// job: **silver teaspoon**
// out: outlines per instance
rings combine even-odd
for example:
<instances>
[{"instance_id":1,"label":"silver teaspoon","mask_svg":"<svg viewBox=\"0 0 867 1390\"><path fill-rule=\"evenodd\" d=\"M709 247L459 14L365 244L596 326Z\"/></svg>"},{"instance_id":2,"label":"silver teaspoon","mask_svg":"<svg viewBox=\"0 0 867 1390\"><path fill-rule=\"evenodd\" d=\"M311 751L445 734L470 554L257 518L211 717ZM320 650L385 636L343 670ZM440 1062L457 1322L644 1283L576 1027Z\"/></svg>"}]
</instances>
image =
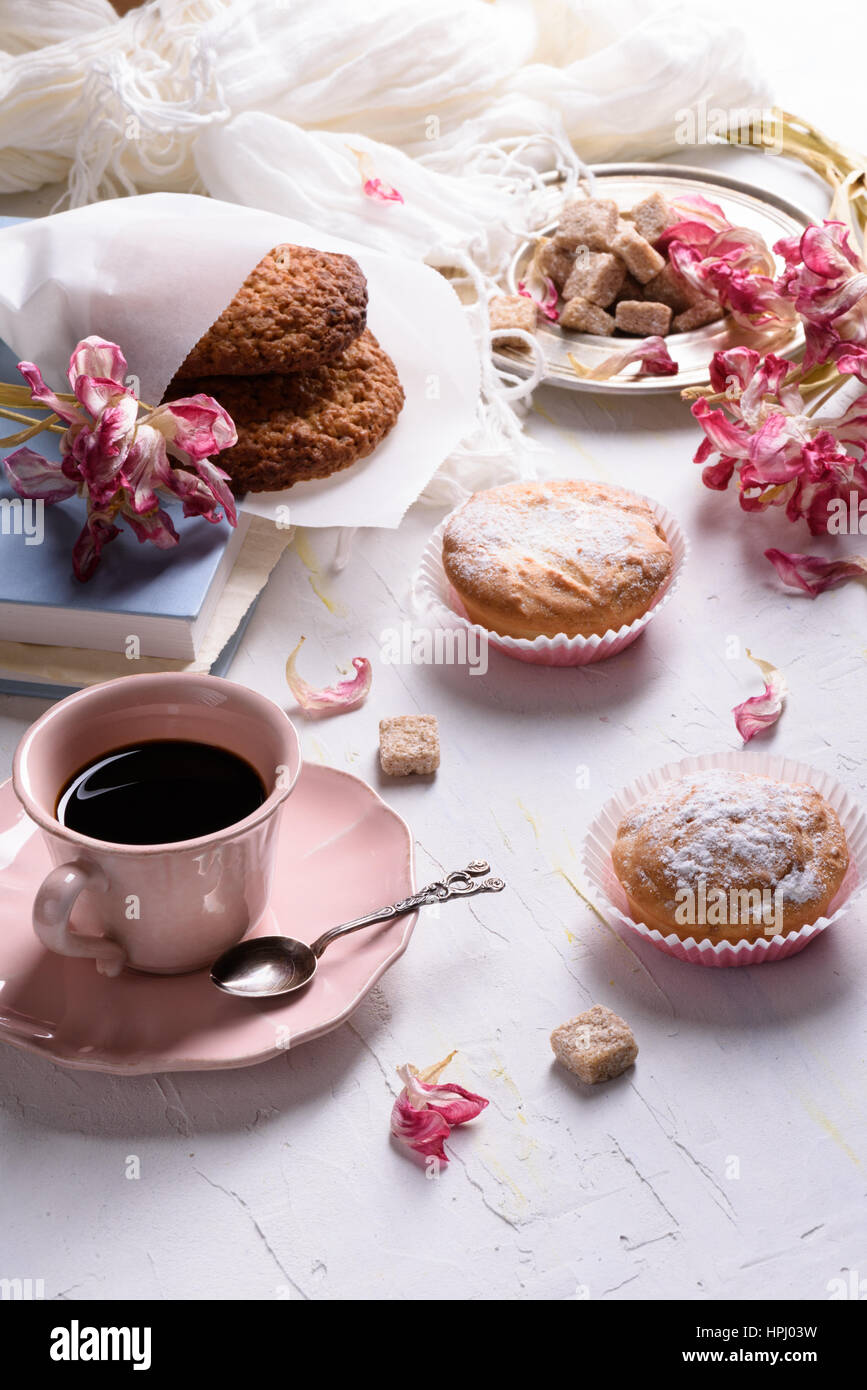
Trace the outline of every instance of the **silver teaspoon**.
<instances>
[{"instance_id":1,"label":"silver teaspoon","mask_svg":"<svg viewBox=\"0 0 867 1390\"><path fill-rule=\"evenodd\" d=\"M272 997L292 992L307 984L316 972L318 961L329 945L340 936L414 912L421 907L483 892L499 892L506 886L503 879L489 876L490 866L485 861L472 861L465 869L452 872L405 899L328 930L309 945L288 937L268 936L243 941L222 954L210 971L211 982L224 992L248 998Z\"/></svg>"}]
</instances>

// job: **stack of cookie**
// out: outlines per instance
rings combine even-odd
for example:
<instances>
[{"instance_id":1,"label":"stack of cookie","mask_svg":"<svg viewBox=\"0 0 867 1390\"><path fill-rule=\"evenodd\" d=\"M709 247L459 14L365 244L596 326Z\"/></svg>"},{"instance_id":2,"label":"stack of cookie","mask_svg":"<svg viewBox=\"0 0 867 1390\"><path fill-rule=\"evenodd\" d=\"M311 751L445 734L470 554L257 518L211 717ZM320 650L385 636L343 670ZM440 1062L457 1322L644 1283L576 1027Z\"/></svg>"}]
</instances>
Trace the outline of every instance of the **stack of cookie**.
<instances>
[{"instance_id":1,"label":"stack of cookie","mask_svg":"<svg viewBox=\"0 0 867 1390\"><path fill-rule=\"evenodd\" d=\"M234 419L238 434L238 444L219 455L219 465L229 473L235 493L282 490L299 481L326 477L369 455L395 425L405 398L394 364L366 326L367 284L359 265L349 256L284 244L269 252L252 272L229 305L188 355L166 393L166 400L203 392L216 398Z\"/></svg>"}]
</instances>

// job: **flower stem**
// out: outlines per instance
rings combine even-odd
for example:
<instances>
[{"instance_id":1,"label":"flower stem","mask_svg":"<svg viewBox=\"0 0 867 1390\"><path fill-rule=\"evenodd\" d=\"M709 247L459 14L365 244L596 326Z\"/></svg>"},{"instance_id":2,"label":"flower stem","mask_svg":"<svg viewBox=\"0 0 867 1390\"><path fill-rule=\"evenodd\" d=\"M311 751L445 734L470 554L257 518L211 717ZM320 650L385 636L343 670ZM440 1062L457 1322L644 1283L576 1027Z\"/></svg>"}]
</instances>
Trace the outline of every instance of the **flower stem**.
<instances>
[{"instance_id":1,"label":"flower stem","mask_svg":"<svg viewBox=\"0 0 867 1390\"><path fill-rule=\"evenodd\" d=\"M840 388L847 380L851 382L852 378L838 374L836 378L827 390L822 391L820 386L820 394L809 406L804 412L806 416L811 417L816 415L819 410Z\"/></svg>"},{"instance_id":2,"label":"flower stem","mask_svg":"<svg viewBox=\"0 0 867 1390\"><path fill-rule=\"evenodd\" d=\"M30 415L25 414L0 406L0 417L9 419L30 426L27 430L21 431L16 434L0 439L0 445L19 444L45 430L63 435L67 429L56 422L60 419L54 413L44 420L35 419Z\"/></svg>"},{"instance_id":3,"label":"flower stem","mask_svg":"<svg viewBox=\"0 0 867 1390\"><path fill-rule=\"evenodd\" d=\"M832 190L832 201L829 215L832 220L841 220L847 223L861 255L862 264L867 265L867 249L860 245L860 235L867 225L867 186L863 156L831 140L805 121L789 112L774 109L768 112L769 121L751 122L746 130L739 125L725 133L729 142L741 146L745 144L757 149L768 148L789 158L797 159L823 178Z\"/></svg>"}]
</instances>

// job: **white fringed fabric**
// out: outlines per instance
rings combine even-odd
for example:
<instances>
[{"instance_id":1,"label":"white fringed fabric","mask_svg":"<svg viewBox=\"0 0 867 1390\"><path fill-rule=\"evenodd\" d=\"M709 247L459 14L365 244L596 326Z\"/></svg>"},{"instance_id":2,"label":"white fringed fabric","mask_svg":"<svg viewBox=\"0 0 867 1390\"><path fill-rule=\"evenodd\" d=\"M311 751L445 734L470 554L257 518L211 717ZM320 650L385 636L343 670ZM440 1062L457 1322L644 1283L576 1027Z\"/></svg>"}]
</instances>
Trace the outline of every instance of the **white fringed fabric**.
<instances>
[{"instance_id":1,"label":"white fringed fabric","mask_svg":"<svg viewBox=\"0 0 867 1390\"><path fill-rule=\"evenodd\" d=\"M544 225L586 172L584 163L624 157L652 157L674 146L678 118L698 102L726 109L755 108L766 96L738 32L695 0L420 0L154 0L120 19L106 0L0 0L0 194L65 182L65 205L151 190L200 192L289 215L375 246L453 269L483 355L483 378L477 432L439 473L431 495L453 503L465 490L530 469L519 412L536 379L503 381L492 366L486 300L520 237ZM376 177L400 190L404 203L381 203L362 193L361 156ZM562 176L556 193L539 175L553 168Z\"/></svg>"}]
</instances>

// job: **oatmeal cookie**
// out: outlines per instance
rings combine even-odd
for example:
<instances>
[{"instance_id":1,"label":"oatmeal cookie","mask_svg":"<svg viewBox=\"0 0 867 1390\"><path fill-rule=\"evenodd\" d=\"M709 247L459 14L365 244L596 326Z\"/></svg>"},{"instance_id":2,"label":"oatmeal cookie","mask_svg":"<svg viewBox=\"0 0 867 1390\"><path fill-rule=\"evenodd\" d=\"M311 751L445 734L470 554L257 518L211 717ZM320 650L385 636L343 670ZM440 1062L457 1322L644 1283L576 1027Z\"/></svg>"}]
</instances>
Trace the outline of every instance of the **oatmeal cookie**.
<instances>
[{"instance_id":1,"label":"oatmeal cookie","mask_svg":"<svg viewBox=\"0 0 867 1390\"><path fill-rule=\"evenodd\" d=\"M235 493L283 490L297 481L324 478L371 454L394 426L404 403L404 394L394 364L368 329L334 362L305 372L244 377L216 376L173 382L166 396L203 392L216 398L232 416L238 431L238 443L218 456L217 463L229 473Z\"/></svg>"},{"instance_id":2,"label":"oatmeal cookie","mask_svg":"<svg viewBox=\"0 0 867 1390\"><path fill-rule=\"evenodd\" d=\"M185 379L208 375L247 375L304 371L333 360L366 329L367 287L363 272L351 256L284 244L273 249L257 265L222 314L195 345L176 375Z\"/></svg>"}]
</instances>

